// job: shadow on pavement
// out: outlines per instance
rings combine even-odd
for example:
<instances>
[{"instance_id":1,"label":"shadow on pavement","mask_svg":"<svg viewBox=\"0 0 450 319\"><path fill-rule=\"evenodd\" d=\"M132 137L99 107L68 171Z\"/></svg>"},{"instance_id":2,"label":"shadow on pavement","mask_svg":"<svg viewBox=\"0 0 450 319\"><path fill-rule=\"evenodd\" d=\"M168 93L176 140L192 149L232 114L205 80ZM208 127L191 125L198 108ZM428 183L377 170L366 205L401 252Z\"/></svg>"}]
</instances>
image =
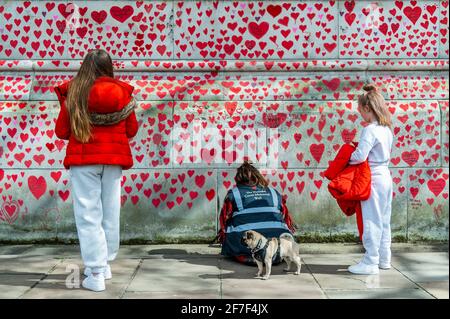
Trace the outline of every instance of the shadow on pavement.
<instances>
[{"instance_id":1,"label":"shadow on pavement","mask_svg":"<svg viewBox=\"0 0 450 319\"><path fill-rule=\"evenodd\" d=\"M241 279L251 279L255 277L257 270L257 266L240 263L229 257L225 257L218 254L204 254L196 252L190 252L184 249L176 249L165 248L161 249L153 249L147 252L149 256L158 256L164 259L173 259L193 265L212 266L220 268L220 274L215 275L209 274L201 275L198 277L205 279L213 278L222 279L238 278ZM306 265L302 259L302 264L301 273L339 274L348 273L347 269L350 264L343 265L339 264L334 265L327 264L323 265L317 264L310 264ZM295 265L292 263L290 272L285 272L284 269L286 265L285 261L272 266L272 270L271 275L280 275L293 276L293 272L295 271Z\"/></svg>"}]
</instances>

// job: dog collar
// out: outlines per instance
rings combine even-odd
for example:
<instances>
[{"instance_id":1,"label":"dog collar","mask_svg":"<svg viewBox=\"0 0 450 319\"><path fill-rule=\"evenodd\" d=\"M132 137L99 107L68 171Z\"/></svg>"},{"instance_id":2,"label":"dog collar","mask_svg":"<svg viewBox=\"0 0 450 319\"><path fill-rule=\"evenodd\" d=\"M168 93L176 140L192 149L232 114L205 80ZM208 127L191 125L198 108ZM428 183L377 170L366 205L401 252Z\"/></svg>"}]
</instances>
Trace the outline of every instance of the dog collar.
<instances>
[{"instance_id":1,"label":"dog collar","mask_svg":"<svg viewBox=\"0 0 450 319\"><path fill-rule=\"evenodd\" d=\"M271 259L276 260L280 257L280 249L281 241L276 238L272 238L267 240L265 245L261 248L258 248L261 243L260 239L256 247L252 250L252 254L255 259L262 262L264 261L267 249L271 240L274 239L277 241L277 250Z\"/></svg>"},{"instance_id":2,"label":"dog collar","mask_svg":"<svg viewBox=\"0 0 450 319\"><path fill-rule=\"evenodd\" d=\"M253 253L254 253L264 248L262 247L260 247L262 240L263 239L259 239L259 240L255 248L250 251Z\"/></svg>"}]
</instances>

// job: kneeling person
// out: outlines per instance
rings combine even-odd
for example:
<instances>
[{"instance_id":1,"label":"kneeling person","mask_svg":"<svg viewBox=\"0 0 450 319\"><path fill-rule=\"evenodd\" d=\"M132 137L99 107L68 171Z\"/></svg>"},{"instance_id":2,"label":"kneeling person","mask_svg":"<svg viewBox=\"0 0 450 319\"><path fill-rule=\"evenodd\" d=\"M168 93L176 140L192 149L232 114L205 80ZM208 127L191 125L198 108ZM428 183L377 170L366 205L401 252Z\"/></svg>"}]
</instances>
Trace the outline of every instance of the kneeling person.
<instances>
[{"instance_id":1,"label":"kneeling person","mask_svg":"<svg viewBox=\"0 0 450 319\"><path fill-rule=\"evenodd\" d=\"M255 265L252 255L256 252L243 244L241 240L245 233L250 230L254 230L261 234L267 238L278 238L284 233L294 234L295 229L285 203L285 200L278 191L269 186L268 182L254 166L245 161L237 170L235 178L236 186L229 190L225 198L224 202L220 215L220 229L217 237L222 244L222 249L221 254L225 256L231 257L240 262L248 264ZM281 262L280 253L274 254L272 264L277 264ZM259 249L264 247L256 247Z\"/></svg>"}]
</instances>

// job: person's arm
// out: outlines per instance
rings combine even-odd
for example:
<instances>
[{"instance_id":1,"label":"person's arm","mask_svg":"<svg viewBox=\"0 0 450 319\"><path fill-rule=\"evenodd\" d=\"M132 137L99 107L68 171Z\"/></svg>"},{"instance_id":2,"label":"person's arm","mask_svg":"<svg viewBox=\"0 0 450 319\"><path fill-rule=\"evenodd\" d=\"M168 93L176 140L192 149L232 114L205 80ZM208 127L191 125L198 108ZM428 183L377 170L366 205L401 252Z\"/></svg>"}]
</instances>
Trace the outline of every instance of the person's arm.
<instances>
[{"instance_id":1,"label":"person's arm","mask_svg":"<svg viewBox=\"0 0 450 319\"><path fill-rule=\"evenodd\" d=\"M66 81L60 85L54 87L54 91L57 96L60 106L63 106L63 103L66 99L70 81Z\"/></svg>"},{"instance_id":2,"label":"person's arm","mask_svg":"<svg viewBox=\"0 0 450 319\"><path fill-rule=\"evenodd\" d=\"M369 127L365 127L362 132L361 135L360 139L355 151L352 154L350 158L349 164L353 165L363 163L368 157L369 153L375 144L376 142L375 136L374 136Z\"/></svg>"},{"instance_id":3,"label":"person's arm","mask_svg":"<svg viewBox=\"0 0 450 319\"><path fill-rule=\"evenodd\" d=\"M286 196L282 196L281 211L283 218L286 224L290 230L293 234L296 232L297 227L295 224L292 220L289 213L288 208L286 204Z\"/></svg>"},{"instance_id":4,"label":"person's arm","mask_svg":"<svg viewBox=\"0 0 450 319\"><path fill-rule=\"evenodd\" d=\"M130 138L134 137L137 133L138 129L138 123L135 112L133 111L126 119L126 134L128 138Z\"/></svg>"},{"instance_id":5,"label":"person's arm","mask_svg":"<svg viewBox=\"0 0 450 319\"><path fill-rule=\"evenodd\" d=\"M138 123L135 112L134 110L126 119L126 135L128 138L132 138L137 134L138 130ZM118 80L117 82L124 90L125 88L125 97L129 102L133 98L132 94L134 90L134 86L131 85L125 82L121 81Z\"/></svg>"},{"instance_id":6,"label":"person's arm","mask_svg":"<svg viewBox=\"0 0 450 319\"><path fill-rule=\"evenodd\" d=\"M69 115L67 109L64 104L62 104L60 110L59 115L56 122L55 129L55 133L57 137L61 139L68 140L70 136L71 133L70 128L70 124Z\"/></svg>"},{"instance_id":7,"label":"person's arm","mask_svg":"<svg viewBox=\"0 0 450 319\"><path fill-rule=\"evenodd\" d=\"M60 111L56 122L55 129L55 133L57 137L61 139L68 140L70 136L70 124L69 115L66 107L65 102L67 96L67 92L69 84L69 80L60 85L53 88L57 96L58 100L60 104Z\"/></svg>"},{"instance_id":8,"label":"person's arm","mask_svg":"<svg viewBox=\"0 0 450 319\"><path fill-rule=\"evenodd\" d=\"M219 221L220 225L219 226L219 230L217 236L218 241L222 244L225 238L225 232L227 221L232 215L233 213L233 209L232 200L228 194L225 198L221 211L219 215Z\"/></svg>"}]
</instances>

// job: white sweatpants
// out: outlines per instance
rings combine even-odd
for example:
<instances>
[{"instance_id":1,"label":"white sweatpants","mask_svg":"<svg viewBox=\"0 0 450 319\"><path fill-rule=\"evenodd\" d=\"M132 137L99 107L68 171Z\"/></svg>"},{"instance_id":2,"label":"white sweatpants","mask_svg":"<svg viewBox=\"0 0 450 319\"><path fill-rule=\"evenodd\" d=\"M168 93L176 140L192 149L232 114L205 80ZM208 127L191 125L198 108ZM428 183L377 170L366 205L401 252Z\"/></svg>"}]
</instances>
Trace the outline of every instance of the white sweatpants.
<instances>
[{"instance_id":1,"label":"white sweatpants","mask_svg":"<svg viewBox=\"0 0 450 319\"><path fill-rule=\"evenodd\" d=\"M72 187L75 219L80 245L81 255L85 266L92 268L93 272L99 272L106 266L108 261L114 260L118 252L120 240L120 211L121 199L120 201L122 168L114 165L86 165L84 166L71 166L70 171Z\"/></svg>"},{"instance_id":2,"label":"white sweatpants","mask_svg":"<svg viewBox=\"0 0 450 319\"><path fill-rule=\"evenodd\" d=\"M361 201L362 214L363 218L363 235L362 239L363 245L366 251L362 261L369 265L377 265L380 263L391 263L391 229L390 225L393 190L391 174L387 166L376 166L371 168L371 194L369 199L365 201Z\"/></svg>"}]
</instances>

